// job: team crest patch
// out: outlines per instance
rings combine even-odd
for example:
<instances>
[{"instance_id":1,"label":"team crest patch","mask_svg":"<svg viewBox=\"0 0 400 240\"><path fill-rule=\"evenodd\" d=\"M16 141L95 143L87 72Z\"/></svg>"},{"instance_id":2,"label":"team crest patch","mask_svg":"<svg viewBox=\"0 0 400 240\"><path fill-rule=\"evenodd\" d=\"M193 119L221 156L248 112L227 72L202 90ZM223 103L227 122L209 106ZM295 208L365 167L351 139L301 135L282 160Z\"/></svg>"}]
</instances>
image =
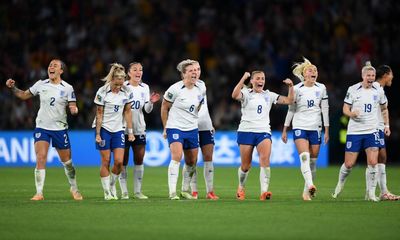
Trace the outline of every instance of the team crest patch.
<instances>
[{"instance_id":1,"label":"team crest patch","mask_svg":"<svg viewBox=\"0 0 400 240\"><path fill-rule=\"evenodd\" d=\"M378 96L377 95L373 95L373 101L377 101L378 100Z\"/></svg>"},{"instance_id":2,"label":"team crest patch","mask_svg":"<svg viewBox=\"0 0 400 240\"><path fill-rule=\"evenodd\" d=\"M105 140L101 140L99 144L100 147L104 147L105 145Z\"/></svg>"},{"instance_id":3,"label":"team crest patch","mask_svg":"<svg viewBox=\"0 0 400 240\"><path fill-rule=\"evenodd\" d=\"M132 99L134 97L132 92L131 94L130 92L129 99Z\"/></svg>"},{"instance_id":4,"label":"team crest patch","mask_svg":"<svg viewBox=\"0 0 400 240\"><path fill-rule=\"evenodd\" d=\"M127 99L123 99L123 104L126 104L127 103Z\"/></svg>"},{"instance_id":5,"label":"team crest patch","mask_svg":"<svg viewBox=\"0 0 400 240\"><path fill-rule=\"evenodd\" d=\"M169 92L167 94L168 98L170 98L170 100L173 96L173 94Z\"/></svg>"},{"instance_id":6,"label":"team crest patch","mask_svg":"<svg viewBox=\"0 0 400 240\"><path fill-rule=\"evenodd\" d=\"M320 96L320 91L316 91L315 94L318 99Z\"/></svg>"},{"instance_id":7,"label":"team crest patch","mask_svg":"<svg viewBox=\"0 0 400 240\"><path fill-rule=\"evenodd\" d=\"M62 98L65 94L65 92L64 91L60 91L60 95Z\"/></svg>"},{"instance_id":8,"label":"team crest patch","mask_svg":"<svg viewBox=\"0 0 400 240\"><path fill-rule=\"evenodd\" d=\"M203 100L203 96L202 95L198 95L198 101L202 101Z\"/></svg>"},{"instance_id":9,"label":"team crest patch","mask_svg":"<svg viewBox=\"0 0 400 240\"><path fill-rule=\"evenodd\" d=\"M381 145L385 145L385 143L384 139L379 139L380 146Z\"/></svg>"},{"instance_id":10,"label":"team crest patch","mask_svg":"<svg viewBox=\"0 0 400 240\"><path fill-rule=\"evenodd\" d=\"M351 143L350 141L346 143L346 148L349 149L352 147L352 141Z\"/></svg>"},{"instance_id":11,"label":"team crest patch","mask_svg":"<svg viewBox=\"0 0 400 240\"><path fill-rule=\"evenodd\" d=\"M175 140L179 139L179 134L174 134L173 133L172 138Z\"/></svg>"},{"instance_id":12,"label":"team crest patch","mask_svg":"<svg viewBox=\"0 0 400 240\"><path fill-rule=\"evenodd\" d=\"M269 96L265 96L264 98L266 103L270 102L269 101Z\"/></svg>"},{"instance_id":13,"label":"team crest patch","mask_svg":"<svg viewBox=\"0 0 400 240\"><path fill-rule=\"evenodd\" d=\"M39 132L37 133L35 133L35 138L40 138L41 137L41 133Z\"/></svg>"},{"instance_id":14,"label":"team crest patch","mask_svg":"<svg viewBox=\"0 0 400 240\"><path fill-rule=\"evenodd\" d=\"M142 91L141 96L141 98L144 99L145 97L145 95Z\"/></svg>"},{"instance_id":15,"label":"team crest patch","mask_svg":"<svg viewBox=\"0 0 400 240\"><path fill-rule=\"evenodd\" d=\"M301 130L295 130L295 136L297 136L297 137L301 135Z\"/></svg>"}]
</instances>

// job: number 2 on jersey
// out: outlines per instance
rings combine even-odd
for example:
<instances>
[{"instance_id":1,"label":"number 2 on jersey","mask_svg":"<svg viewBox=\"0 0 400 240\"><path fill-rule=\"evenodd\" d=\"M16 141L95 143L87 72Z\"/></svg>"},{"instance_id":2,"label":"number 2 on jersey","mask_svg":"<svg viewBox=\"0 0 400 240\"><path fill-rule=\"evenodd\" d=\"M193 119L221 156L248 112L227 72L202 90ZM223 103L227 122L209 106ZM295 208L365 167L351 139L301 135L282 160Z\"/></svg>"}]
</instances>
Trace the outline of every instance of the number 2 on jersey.
<instances>
[{"instance_id":1,"label":"number 2 on jersey","mask_svg":"<svg viewBox=\"0 0 400 240\"><path fill-rule=\"evenodd\" d=\"M54 96L53 98L52 96L50 99L50 106L56 106L54 104L55 100Z\"/></svg>"}]
</instances>

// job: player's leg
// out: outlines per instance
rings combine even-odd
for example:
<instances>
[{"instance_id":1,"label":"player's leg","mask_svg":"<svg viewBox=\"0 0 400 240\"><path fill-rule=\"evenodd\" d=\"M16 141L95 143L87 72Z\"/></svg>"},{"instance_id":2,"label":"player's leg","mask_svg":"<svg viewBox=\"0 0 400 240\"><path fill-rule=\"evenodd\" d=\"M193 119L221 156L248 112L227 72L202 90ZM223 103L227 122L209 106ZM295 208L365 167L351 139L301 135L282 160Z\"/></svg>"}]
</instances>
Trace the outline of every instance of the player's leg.
<instances>
[{"instance_id":1,"label":"player's leg","mask_svg":"<svg viewBox=\"0 0 400 240\"><path fill-rule=\"evenodd\" d=\"M142 191L142 184L144 173L144 166L143 162L145 153L145 144L142 144L138 145L134 145L133 150L134 148L134 197L138 199L148 199L148 197L143 194Z\"/></svg>"},{"instance_id":2,"label":"player's leg","mask_svg":"<svg viewBox=\"0 0 400 240\"><path fill-rule=\"evenodd\" d=\"M341 165L338 178L338 181L333 194L332 195L333 198L337 198L343 189L345 182L353 167L357 159L362 143L362 137L361 137L357 135L347 135L345 151L344 163Z\"/></svg>"},{"instance_id":3,"label":"player's leg","mask_svg":"<svg viewBox=\"0 0 400 240\"><path fill-rule=\"evenodd\" d=\"M195 199L190 192L189 189L190 182L194 173L196 170L197 157L198 153L198 148L196 147L197 148L184 149L184 156L186 169L183 173L181 197L187 199Z\"/></svg>"},{"instance_id":4,"label":"player's leg","mask_svg":"<svg viewBox=\"0 0 400 240\"><path fill-rule=\"evenodd\" d=\"M35 141L34 145L36 156L36 166L34 172L35 180L36 194L30 199L36 201L40 200L44 200L43 193L44 184L45 180L46 173L45 169L47 160L48 148L49 150L50 137L44 129L36 128L34 131L34 141Z\"/></svg>"},{"instance_id":5,"label":"player's leg","mask_svg":"<svg viewBox=\"0 0 400 240\"><path fill-rule=\"evenodd\" d=\"M33 200L44 200L43 194L43 190L44 186L46 173L45 168L47 159L47 155L49 147L49 143L46 141L38 141L34 144L36 156L36 167L34 171L35 179L36 194L30 199Z\"/></svg>"},{"instance_id":6,"label":"player's leg","mask_svg":"<svg viewBox=\"0 0 400 240\"><path fill-rule=\"evenodd\" d=\"M121 199L129 199L129 194L127 180L127 167L129 163L129 156L130 148L133 147L131 142L127 141L128 137L129 136L125 135L125 146L124 153L123 164L119 178L119 183L121 191Z\"/></svg>"},{"instance_id":7,"label":"player's leg","mask_svg":"<svg viewBox=\"0 0 400 240\"><path fill-rule=\"evenodd\" d=\"M270 180L270 161L271 147L272 143L269 134L269 138L263 139L257 146L257 150L259 154L260 172L260 176L259 176L261 192L260 196L260 200L266 200L271 198L272 194L272 193L268 191Z\"/></svg>"},{"instance_id":8,"label":"player's leg","mask_svg":"<svg viewBox=\"0 0 400 240\"><path fill-rule=\"evenodd\" d=\"M368 186L368 196L367 200L373 201L375 202L379 200L376 196L375 194L376 190L378 175L378 171L377 164L379 151L378 147L369 147L365 149L365 150L367 158L367 163L368 165L366 173L366 177L367 183L366 181L366 186Z\"/></svg>"},{"instance_id":9,"label":"player's leg","mask_svg":"<svg viewBox=\"0 0 400 240\"><path fill-rule=\"evenodd\" d=\"M83 198L81 194L78 189L76 177L76 171L72 161L71 152L71 148L68 134L66 130L62 131L52 131L52 144L56 149L64 167L64 171L69 183L70 187L70 191L74 200L82 200Z\"/></svg>"}]
</instances>

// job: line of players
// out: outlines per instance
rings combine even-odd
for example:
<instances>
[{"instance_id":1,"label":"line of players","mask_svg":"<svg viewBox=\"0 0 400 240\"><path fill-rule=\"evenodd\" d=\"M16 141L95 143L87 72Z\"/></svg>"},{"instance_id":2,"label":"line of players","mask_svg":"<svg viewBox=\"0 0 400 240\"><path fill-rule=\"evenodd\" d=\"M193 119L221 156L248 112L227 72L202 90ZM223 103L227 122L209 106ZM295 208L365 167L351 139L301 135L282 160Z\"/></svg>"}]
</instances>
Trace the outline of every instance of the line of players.
<instances>
[{"instance_id":1,"label":"line of players","mask_svg":"<svg viewBox=\"0 0 400 240\"><path fill-rule=\"evenodd\" d=\"M241 165L238 170L239 183L236 196L240 200L245 200L245 184L251 165L253 151L255 146L260 156L260 200L269 200L273 195L268 189L270 180L270 156L272 143L269 114L272 104L284 104L289 106L282 134L282 140L287 143L287 128L293 123L293 136L299 155L301 170L305 183L302 195L304 201L310 201L317 190L314 184L317 160L321 141L321 127L324 123L324 143L329 142L329 113L328 96L325 85L317 82L318 71L316 66L304 58L303 62L296 63L292 73L302 81L296 85L288 78L283 81L288 87L288 96L282 96L265 89L265 74L261 71L246 72L232 92L232 98L241 102L242 116L238 131L237 141L240 149ZM122 199L129 199L126 167L128 163L130 147L133 149L134 169L134 198L147 200L141 189L144 171L143 162L146 140L143 109L148 113L152 111L154 105L161 97L156 93L150 94L149 86L142 82L143 66L137 62L129 64L128 75L123 66L117 63L112 64L109 73L103 80L105 84L98 90L94 101L97 106L94 123L96 147L100 151L101 161L100 175L105 200L117 199L116 183L119 179ZM198 199L196 162L198 150L200 144L204 160L204 176L206 184L206 198L213 200L220 199L214 192L214 170L212 159L214 144L214 130L208 109L205 83L200 80L201 70L199 62L187 59L179 63L177 69L181 75L181 80L172 85L164 94L161 109L161 117L164 128L163 135L168 141L171 153L171 161L168 168L169 199ZM366 184L366 200L375 201L379 200L374 193L378 182L381 191L380 200L398 200L399 196L389 193L386 184L386 153L384 135L390 135L387 101L383 87L392 85L393 73L389 66L383 65L376 70L368 62L361 71L362 81L348 88L342 112L350 118L348 129L344 163L340 169L338 183L332 197L336 199L343 189L344 183L361 150L365 149L367 155ZM50 143L57 149L70 185L70 191L75 201L84 199L77 187L75 169L72 163L66 116L67 105L72 115L78 113L73 87L61 79L61 75L65 70L65 64L59 59L53 59L48 66L48 79L38 81L25 92L17 88L13 79L7 79L6 84L18 98L24 100L40 95L40 107L36 121L34 135L37 164L34 172L35 176L36 193L30 200L44 200L43 191L47 154ZM180 161L184 157L185 162L183 168L182 189L179 197L176 191ZM113 166L110 173L111 151L114 157ZM250 77L249 87L243 83Z\"/></svg>"}]
</instances>

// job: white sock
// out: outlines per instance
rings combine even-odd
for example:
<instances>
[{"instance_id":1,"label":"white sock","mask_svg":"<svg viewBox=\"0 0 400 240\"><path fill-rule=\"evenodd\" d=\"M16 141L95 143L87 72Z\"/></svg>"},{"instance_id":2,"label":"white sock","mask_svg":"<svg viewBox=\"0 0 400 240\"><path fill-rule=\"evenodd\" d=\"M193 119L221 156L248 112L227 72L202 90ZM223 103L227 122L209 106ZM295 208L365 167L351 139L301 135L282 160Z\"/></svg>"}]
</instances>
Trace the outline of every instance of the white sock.
<instances>
[{"instance_id":1,"label":"white sock","mask_svg":"<svg viewBox=\"0 0 400 240\"><path fill-rule=\"evenodd\" d=\"M213 162L211 161L205 161L204 164L204 175L206 187L207 194L208 193L213 191L213 185L214 171Z\"/></svg>"},{"instance_id":2,"label":"white sock","mask_svg":"<svg viewBox=\"0 0 400 240\"><path fill-rule=\"evenodd\" d=\"M316 177L316 164L317 158L311 158L310 156L310 168L312 176L312 180L315 181Z\"/></svg>"},{"instance_id":3,"label":"white sock","mask_svg":"<svg viewBox=\"0 0 400 240\"><path fill-rule=\"evenodd\" d=\"M368 172L369 174L368 165L367 168L365 170L365 174L366 188L366 189L367 194L369 189L368 182Z\"/></svg>"},{"instance_id":4,"label":"white sock","mask_svg":"<svg viewBox=\"0 0 400 240\"><path fill-rule=\"evenodd\" d=\"M173 160L171 160L169 164L168 171L168 179L169 193L170 197L172 194L176 194L176 188L179 175L179 170L180 162Z\"/></svg>"},{"instance_id":5,"label":"white sock","mask_svg":"<svg viewBox=\"0 0 400 240\"><path fill-rule=\"evenodd\" d=\"M270 180L270 167L260 167L260 178L261 194L268 191L269 184Z\"/></svg>"},{"instance_id":6,"label":"white sock","mask_svg":"<svg viewBox=\"0 0 400 240\"><path fill-rule=\"evenodd\" d=\"M312 176L310 166L310 153L308 152L303 152L299 155L301 166L301 171L307 187L308 189L313 183Z\"/></svg>"},{"instance_id":7,"label":"white sock","mask_svg":"<svg viewBox=\"0 0 400 240\"><path fill-rule=\"evenodd\" d=\"M340 184L343 185L344 185L345 182L352 169L353 168L346 168L344 163L343 163L340 169L339 175L339 179L338 179Z\"/></svg>"},{"instance_id":8,"label":"white sock","mask_svg":"<svg viewBox=\"0 0 400 240\"><path fill-rule=\"evenodd\" d=\"M114 196L117 196L115 195L116 193L116 183L119 177L119 173L118 175L111 172L110 177L111 175L110 180L110 189Z\"/></svg>"},{"instance_id":9,"label":"white sock","mask_svg":"<svg viewBox=\"0 0 400 240\"><path fill-rule=\"evenodd\" d=\"M377 164L378 174L378 178L377 176L378 183L380 190L381 194L385 194L388 193L387 182L386 173L386 169L385 164L381 163L379 163Z\"/></svg>"},{"instance_id":10,"label":"white sock","mask_svg":"<svg viewBox=\"0 0 400 240\"><path fill-rule=\"evenodd\" d=\"M194 164L194 166L190 166L185 163L183 167L182 174L182 191L185 192L189 192L189 188L191 179L196 168Z\"/></svg>"},{"instance_id":11,"label":"white sock","mask_svg":"<svg viewBox=\"0 0 400 240\"><path fill-rule=\"evenodd\" d=\"M110 192L110 176L105 176L107 177L101 177L101 181L103 189L106 194L109 194Z\"/></svg>"},{"instance_id":12,"label":"white sock","mask_svg":"<svg viewBox=\"0 0 400 240\"><path fill-rule=\"evenodd\" d=\"M78 189L76 179L76 172L74 167L73 166L72 161L71 159L66 162L62 162L62 163L64 167L65 174L67 177L67 178L72 190L75 191L79 190Z\"/></svg>"},{"instance_id":13,"label":"white sock","mask_svg":"<svg viewBox=\"0 0 400 240\"><path fill-rule=\"evenodd\" d=\"M368 165L367 172L368 172L367 177L367 183L366 183L368 187L368 193L370 198L373 197L375 197L375 193L377 184L377 174L378 170L377 166Z\"/></svg>"},{"instance_id":14,"label":"white sock","mask_svg":"<svg viewBox=\"0 0 400 240\"><path fill-rule=\"evenodd\" d=\"M196 167L195 171L194 171L190 181L190 187L192 192L198 192L197 183L197 169Z\"/></svg>"},{"instance_id":15,"label":"white sock","mask_svg":"<svg viewBox=\"0 0 400 240\"><path fill-rule=\"evenodd\" d=\"M137 193L141 193L142 181L144 173L144 166L143 164L141 165L134 165L134 192Z\"/></svg>"},{"instance_id":16,"label":"white sock","mask_svg":"<svg viewBox=\"0 0 400 240\"><path fill-rule=\"evenodd\" d=\"M128 193L127 180L127 166L123 166L119 177L119 182L120 188L122 193Z\"/></svg>"},{"instance_id":17,"label":"white sock","mask_svg":"<svg viewBox=\"0 0 400 240\"><path fill-rule=\"evenodd\" d=\"M245 187L245 185L248 175L249 171L246 172L242 171L241 167L239 167L238 170L239 186L243 188Z\"/></svg>"},{"instance_id":18,"label":"white sock","mask_svg":"<svg viewBox=\"0 0 400 240\"><path fill-rule=\"evenodd\" d=\"M45 179L45 174L46 176L45 169L36 169L35 167L34 174L35 178L36 194L42 194L43 196L43 190Z\"/></svg>"}]
</instances>

